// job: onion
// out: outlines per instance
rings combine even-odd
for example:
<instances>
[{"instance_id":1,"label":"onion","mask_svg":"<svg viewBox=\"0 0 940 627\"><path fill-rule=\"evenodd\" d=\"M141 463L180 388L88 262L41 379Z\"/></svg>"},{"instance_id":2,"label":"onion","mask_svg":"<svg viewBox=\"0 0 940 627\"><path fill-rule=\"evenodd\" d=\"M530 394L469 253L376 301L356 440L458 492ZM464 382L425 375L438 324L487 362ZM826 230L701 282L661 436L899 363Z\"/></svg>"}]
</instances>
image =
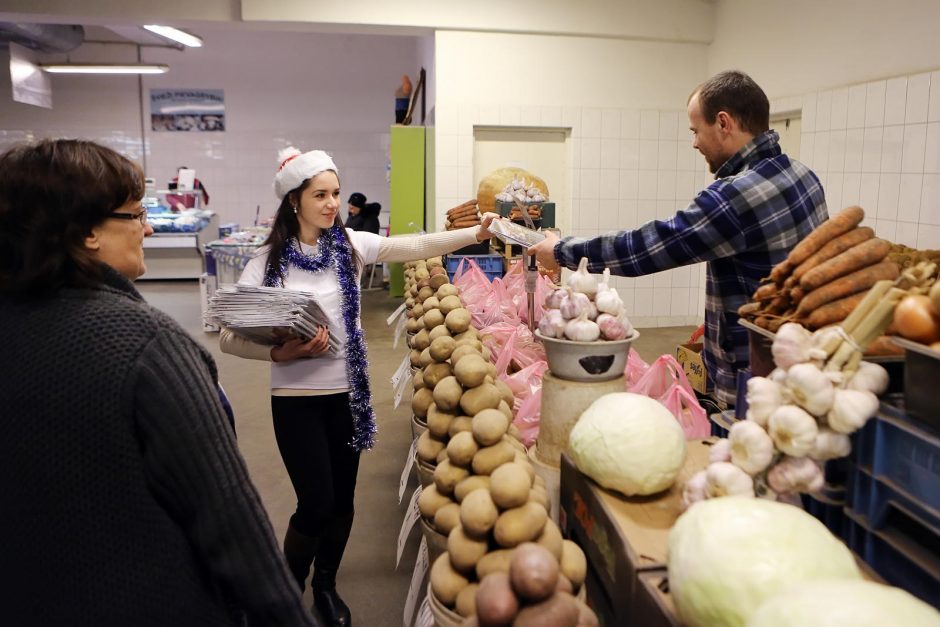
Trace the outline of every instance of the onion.
<instances>
[{"instance_id":1,"label":"onion","mask_svg":"<svg viewBox=\"0 0 940 627\"><path fill-rule=\"evenodd\" d=\"M903 298L895 308L894 317L894 322L900 335L908 339L927 344L940 340L940 316L934 311L929 298L924 295L910 295Z\"/></svg>"}]
</instances>

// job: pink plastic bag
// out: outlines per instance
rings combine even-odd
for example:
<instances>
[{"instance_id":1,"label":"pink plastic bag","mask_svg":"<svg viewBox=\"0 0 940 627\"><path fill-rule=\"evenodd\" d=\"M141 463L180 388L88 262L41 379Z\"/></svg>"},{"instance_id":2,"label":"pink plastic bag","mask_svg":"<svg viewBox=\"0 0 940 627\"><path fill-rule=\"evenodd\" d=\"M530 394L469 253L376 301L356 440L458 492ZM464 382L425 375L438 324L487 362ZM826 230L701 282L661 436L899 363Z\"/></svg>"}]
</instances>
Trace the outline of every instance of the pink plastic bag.
<instances>
[{"instance_id":1,"label":"pink plastic bag","mask_svg":"<svg viewBox=\"0 0 940 627\"><path fill-rule=\"evenodd\" d=\"M636 383L628 387L629 392L645 395L660 401L676 418L682 427L687 439L697 439L707 437L710 433L710 426L705 410L701 407L681 366L672 355L661 355L649 367L646 373L642 375Z\"/></svg>"},{"instance_id":2,"label":"pink plastic bag","mask_svg":"<svg viewBox=\"0 0 940 627\"><path fill-rule=\"evenodd\" d=\"M537 391L524 400L518 405L513 423L519 430L523 443L527 448L532 446L535 442L538 436L540 424L541 386Z\"/></svg>"},{"instance_id":3,"label":"pink plastic bag","mask_svg":"<svg viewBox=\"0 0 940 627\"><path fill-rule=\"evenodd\" d=\"M699 403L696 397L680 385L674 384L660 401L677 419L684 433L687 440L708 438L711 432L711 427L705 411Z\"/></svg>"},{"instance_id":4,"label":"pink plastic bag","mask_svg":"<svg viewBox=\"0 0 940 627\"><path fill-rule=\"evenodd\" d=\"M663 398L673 384L678 383L694 398L694 392L681 366L672 355L665 354L657 358L635 384L629 388L630 392L641 394L657 399Z\"/></svg>"},{"instance_id":5,"label":"pink plastic bag","mask_svg":"<svg viewBox=\"0 0 940 627\"><path fill-rule=\"evenodd\" d=\"M624 373L626 381L626 389L631 390L639 381L645 373L649 370L649 366L636 351L631 349L628 355L627 361Z\"/></svg>"}]
</instances>

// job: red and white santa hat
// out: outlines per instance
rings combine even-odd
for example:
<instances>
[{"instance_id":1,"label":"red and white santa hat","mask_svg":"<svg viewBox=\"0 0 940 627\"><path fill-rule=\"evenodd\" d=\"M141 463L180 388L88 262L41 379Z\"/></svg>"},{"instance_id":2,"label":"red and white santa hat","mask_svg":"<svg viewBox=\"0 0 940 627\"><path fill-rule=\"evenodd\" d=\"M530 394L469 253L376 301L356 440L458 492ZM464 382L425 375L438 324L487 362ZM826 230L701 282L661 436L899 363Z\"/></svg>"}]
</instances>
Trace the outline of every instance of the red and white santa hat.
<instances>
[{"instance_id":1,"label":"red and white santa hat","mask_svg":"<svg viewBox=\"0 0 940 627\"><path fill-rule=\"evenodd\" d=\"M275 194L280 201L286 194L300 186L305 181L327 170L338 171L331 157L325 152L320 149L302 153L296 148L291 146L278 151L278 167L274 179L274 188Z\"/></svg>"}]
</instances>

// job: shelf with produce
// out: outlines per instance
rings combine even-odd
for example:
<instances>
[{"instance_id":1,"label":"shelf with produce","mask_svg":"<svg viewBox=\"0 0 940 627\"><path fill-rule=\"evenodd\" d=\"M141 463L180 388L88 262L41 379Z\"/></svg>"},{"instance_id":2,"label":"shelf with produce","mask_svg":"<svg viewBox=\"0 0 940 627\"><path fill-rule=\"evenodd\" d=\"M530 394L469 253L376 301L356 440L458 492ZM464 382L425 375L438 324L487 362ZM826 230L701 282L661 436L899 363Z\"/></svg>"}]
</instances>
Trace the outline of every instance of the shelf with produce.
<instances>
[{"instance_id":1,"label":"shelf with produce","mask_svg":"<svg viewBox=\"0 0 940 627\"><path fill-rule=\"evenodd\" d=\"M213 212L200 221L198 230L187 232L158 232L144 239L145 261L148 271L140 278L144 280L175 279L198 279L204 271L203 249L206 243L218 237L219 216Z\"/></svg>"}]
</instances>

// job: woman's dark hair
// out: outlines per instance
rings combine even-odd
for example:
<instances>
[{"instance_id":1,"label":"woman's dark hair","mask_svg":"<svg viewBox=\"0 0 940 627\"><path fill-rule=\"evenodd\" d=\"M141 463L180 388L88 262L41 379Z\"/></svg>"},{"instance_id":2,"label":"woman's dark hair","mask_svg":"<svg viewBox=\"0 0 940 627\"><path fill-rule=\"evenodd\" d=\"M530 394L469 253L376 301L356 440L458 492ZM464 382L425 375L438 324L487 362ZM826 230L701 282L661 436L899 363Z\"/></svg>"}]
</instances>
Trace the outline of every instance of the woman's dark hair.
<instances>
[{"instance_id":1,"label":"woman's dark hair","mask_svg":"<svg viewBox=\"0 0 940 627\"><path fill-rule=\"evenodd\" d=\"M279 261L289 240L299 235L300 227L295 208L300 206L300 198L304 190L309 186L312 179L305 179L301 185L287 193L282 200L277 210L271 231L263 244L270 247L266 267L266 273L274 271L283 285L285 277L281 275ZM334 221L334 226L340 227L343 237L347 240L357 273L362 269L362 257L349 240L341 218L338 211Z\"/></svg>"},{"instance_id":2,"label":"woman's dark hair","mask_svg":"<svg viewBox=\"0 0 940 627\"><path fill-rule=\"evenodd\" d=\"M90 141L58 139L46 139L34 143L15 146L0 156L0 291L24 294L46 293L65 286L90 286L99 282L104 266L90 255L83 240L114 211L130 201L142 198L145 190L144 174L139 166L113 150Z\"/></svg>"},{"instance_id":3,"label":"woman's dark hair","mask_svg":"<svg viewBox=\"0 0 940 627\"><path fill-rule=\"evenodd\" d=\"M713 124L719 111L725 111L737 120L743 130L754 135L762 133L769 129L769 101L763 90L745 73L738 71L726 71L713 76L695 90L689 100L697 93L703 117L707 123Z\"/></svg>"}]
</instances>

